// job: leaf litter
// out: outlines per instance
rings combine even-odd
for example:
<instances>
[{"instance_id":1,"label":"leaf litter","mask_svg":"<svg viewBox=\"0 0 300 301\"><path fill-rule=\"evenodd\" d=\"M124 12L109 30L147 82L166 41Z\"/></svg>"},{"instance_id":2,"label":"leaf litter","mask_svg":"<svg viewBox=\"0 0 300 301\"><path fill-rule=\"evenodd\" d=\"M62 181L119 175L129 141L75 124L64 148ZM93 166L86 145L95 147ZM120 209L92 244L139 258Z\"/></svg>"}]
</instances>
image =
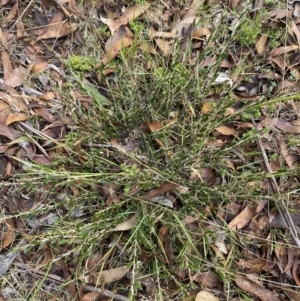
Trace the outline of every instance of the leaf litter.
<instances>
[{"instance_id":1,"label":"leaf litter","mask_svg":"<svg viewBox=\"0 0 300 301\"><path fill-rule=\"evenodd\" d=\"M242 1L229 1L229 5L216 1L205 1L206 16L202 15L203 1L196 0L181 4L169 1L152 2L100 1L88 3L73 0L65 1L18 2L2 0L0 4L4 11L0 18L5 22L0 32L1 54L0 77L0 111L1 195L5 201L1 206L0 275L10 277L14 267L29 271L34 266L40 281L47 281L57 288L58 300L63 292L75 300L94 300L103 296L127 301L130 295L141 299L143 294L151 298L156 290L163 287L161 293L196 300L224 300L229 293L220 275L226 270L238 288L249 296L263 300L282 300L287 296L296 299L299 284L299 255L296 237L290 239L291 228L299 226L298 174L300 145L298 141L300 132L298 95L293 93L299 91L299 4L293 2L288 9L255 2L248 13ZM138 117L126 115L133 105L123 102L127 98L134 102L134 96L123 89L121 98L116 86L120 84L129 70L135 85L128 90L140 90L147 103L141 105ZM164 102L149 105L156 91L147 85L150 79L163 86L158 95L173 91L170 109L164 113ZM181 93L196 77L195 69L202 71L201 102ZM235 12L253 19L247 26L258 27L260 31L251 41L251 32L244 41L238 30L244 26ZM60 216L71 226L60 225L64 236L40 243L39 238L46 236ZM84 257L81 253L85 244L99 247L99 253L94 265L89 265L88 255L96 255L92 247ZM128 209L130 213L116 219L102 216L115 209L120 211ZM196 119L201 119L199 130L205 141L191 130ZM227 35L232 37L228 50L219 55ZM202 265L192 268L187 263L196 258L203 258ZM97 49L90 59L88 50L93 47L91 38L96 40ZM188 71L195 77L180 82L180 76ZM172 177L167 173L174 162L180 162ZM30 184L22 185L26 173L34 178ZM153 224L137 239L149 218ZM95 192L98 200L86 198L86 191ZM277 34L284 28L289 38L285 40ZM135 51L140 52L131 63L130 54ZM65 290L60 293L56 283L64 284ZM147 275L150 262L157 267ZM119 66L125 60L127 70L120 70ZM240 297L238 292L230 292L232 299ZM165 279L161 279L159 269L166 271ZM42 260L37 261L34 252L40 252ZM159 164L148 168L151 159ZM20 283L28 280L24 271ZM182 289L188 282L193 283L187 290ZM195 201L199 206L188 211ZM104 199L103 205L99 206L99 197ZM144 70L134 69L141 63ZM92 232L101 233L98 240ZM264 5L265 14L258 13ZM246 72L238 73L241 65ZM115 294L117 286L124 288ZM101 148L101 156L95 152ZM48 181L40 181L44 175ZM197 147L189 149L194 142ZM180 106L174 106L181 99Z\"/></svg>"}]
</instances>

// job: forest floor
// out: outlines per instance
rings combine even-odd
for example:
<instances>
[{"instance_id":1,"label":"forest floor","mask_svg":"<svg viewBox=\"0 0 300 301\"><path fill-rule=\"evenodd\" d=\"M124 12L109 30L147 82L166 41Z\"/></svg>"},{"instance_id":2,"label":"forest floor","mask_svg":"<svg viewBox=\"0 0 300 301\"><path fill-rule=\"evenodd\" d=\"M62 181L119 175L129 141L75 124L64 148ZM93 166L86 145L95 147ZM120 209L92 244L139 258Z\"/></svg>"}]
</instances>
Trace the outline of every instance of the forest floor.
<instances>
[{"instance_id":1,"label":"forest floor","mask_svg":"<svg viewBox=\"0 0 300 301\"><path fill-rule=\"evenodd\" d=\"M300 165L300 84L300 5L298 1L229 1L192 0L188 1L100 0L90 1L62 0L0 0L0 171L1 219L0 250L1 300L76 300L81 301L104 300L137 300L224 301L259 300L263 301L300 300L300 259L298 229L300 222Z\"/></svg>"}]
</instances>

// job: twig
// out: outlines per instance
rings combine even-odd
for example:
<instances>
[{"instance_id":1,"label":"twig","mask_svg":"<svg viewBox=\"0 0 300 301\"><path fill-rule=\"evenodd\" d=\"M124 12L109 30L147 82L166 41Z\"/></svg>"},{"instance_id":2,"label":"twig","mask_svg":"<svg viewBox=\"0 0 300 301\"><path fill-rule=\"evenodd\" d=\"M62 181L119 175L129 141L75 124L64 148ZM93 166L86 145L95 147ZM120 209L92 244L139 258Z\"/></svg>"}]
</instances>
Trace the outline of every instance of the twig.
<instances>
[{"instance_id":1,"label":"twig","mask_svg":"<svg viewBox=\"0 0 300 301\"><path fill-rule=\"evenodd\" d=\"M26 264L21 263L17 262L13 262L13 265L19 268L23 269L32 273L40 277L45 277L49 280L53 281L57 283L62 284L64 283L64 279L61 277L57 275L53 274L49 274L40 270L34 268ZM105 297L112 298L115 300L120 301L129 301L129 299L128 298L118 294L116 294L110 291L101 289L91 285L83 285L83 289L90 292L95 292L101 294Z\"/></svg>"},{"instance_id":2,"label":"twig","mask_svg":"<svg viewBox=\"0 0 300 301\"><path fill-rule=\"evenodd\" d=\"M297 232L291 217L288 211L288 209L284 201L279 188L276 180L272 174L273 173L271 168L269 164L268 158L267 156L261 140L258 136L257 139L257 143L263 157L265 167L267 172L270 176L268 180L270 184L272 192L275 194L276 193L279 197L280 204L284 209L286 213L287 214L285 214L280 206L277 206L279 212L283 220L290 232L297 246L300 248L300 241L298 237ZM255 126L254 118L252 116L252 122Z\"/></svg>"},{"instance_id":3,"label":"twig","mask_svg":"<svg viewBox=\"0 0 300 301\"><path fill-rule=\"evenodd\" d=\"M10 29L11 31L17 23L21 20L23 16L27 11L30 7L30 6L34 4L34 0L31 0L30 2L26 7L18 18L15 22Z\"/></svg>"}]
</instances>

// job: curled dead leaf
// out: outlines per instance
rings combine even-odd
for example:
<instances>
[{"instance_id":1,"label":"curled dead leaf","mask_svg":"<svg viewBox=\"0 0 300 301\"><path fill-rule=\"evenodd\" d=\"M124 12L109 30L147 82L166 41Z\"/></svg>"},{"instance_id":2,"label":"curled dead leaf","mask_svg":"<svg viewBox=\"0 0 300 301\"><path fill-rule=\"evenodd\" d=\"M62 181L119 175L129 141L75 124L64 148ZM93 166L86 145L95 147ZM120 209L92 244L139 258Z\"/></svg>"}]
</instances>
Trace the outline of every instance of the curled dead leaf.
<instances>
[{"instance_id":1,"label":"curled dead leaf","mask_svg":"<svg viewBox=\"0 0 300 301\"><path fill-rule=\"evenodd\" d=\"M261 35L260 37L255 44L255 46L257 53L261 55L265 52L266 48L266 45L268 37L266 34Z\"/></svg>"},{"instance_id":2,"label":"curled dead leaf","mask_svg":"<svg viewBox=\"0 0 300 301\"><path fill-rule=\"evenodd\" d=\"M0 251L9 246L13 241L15 236L14 233L15 226L12 218L7 218L9 219L4 220L1 222L2 226L1 229L2 227L0 238Z\"/></svg>"},{"instance_id":3,"label":"curled dead leaf","mask_svg":"<svg viewBox=\"0 0 300 301\"><path fill-rule=\"evenodd\" d=\"M166 57L167 56L171 53L172 48L170 42L166 40L159 38L155 38L156 45L158 46L158 47Z\"/></svg>"},{"instance_id":4,"label":"curled dead leaf","mask_svg":"<svg viewBox=\"0 0 300 301\"><path fill-rule=\"evenodd\" d=\"M51 252L48 246L46 245L42 247L41 251L43 255L43 261L37 265L39 266L37 267L42 267L48 264L49 261L51 260L52 256Z\"/></svg>"},{"instance_id":5,"label":"curled dead leaf","mask_svg":"<svg viewBox=\"0 0 300 301\"><path fill-rule=\"evenodd\" d=\"M159 121L153 121L144 123L141 127L144 132L156 132L163 128L164 127L168 125L170 125L177 121L175 120L177 119L171 119L173 120Z\"/></svg>"},{"instance_id":6,"label":"curled dead leaf","mask_svg":"<svg viewBox=\"0 0 300 301\"><path fill-rule=\"evenodd\" d=\"M237 262L237 265L242 268L245 269L247 269L249 273L258 273L262 271L266 265L267 263L265 259L261 258L252 258L254 259L245 260L241 260Z\"/></svg>"},{"instance_id":7,"label":"curled dead leaf","mask_svg":"<svg viewBox=\"0 0 300 301\"><path fill-rule=\"evenodd\" d=\"M282 140L280 144L280 146L281 152L283 157L290 169L295 169L298 165L298 155L292 154L289 150L286 142Z\"/></svg>"},{"instance_id":8,"label":"curled dead leaf","mask_svg":"<svg viewBox=\"0 0 300 301\"><path fill-rule=\"evenodd\" d=\"M297 45L291 45L287 46L284 46L276 48L270 52L270 56L273 57L278 56L282 54L285 54L289 52L293 51L299 48L299 46Z\"/></svg>"},{"instance_id":9,"label":"curled dead leaf","mask_svg":"<svg viewBox=\"0 0 300 301\"><path fill-rule=\"evenodd\" d=\"M105 65L106 64L113 58L116 57L121 50L121 49L129 46L133 44L134 40L132 37L124 37L116 42L107 52L105 57L101 60L101 63Z\"/></svg>"},{"instance_id":10,"label":"curled dead leaf","mask_svg":"<svg viewBox=\"0 0 300 301\"><path fill-rule=\"evenodd\" d=\"M124 277L129 270L130 269L126 266L122 266L108 270L105 270L100 273L100 282L102 286L112 283L119 280ZM99 279L98 277L95 279Z\"/></svg>"},{"instance_id":11,"label":"curled dead leaf","mask_svg":"<svg viewBox=\"0 0 300 301\"><path fill-rule=\"evenodd\" d=\"M139 16L147 10L150 6L150 4L146 3L142 3L144 4L139 4L131 7L125 10L125 11L122 15L115 19L107 19L101 16L100 17L101 21L108 26L112 34L114 34L114 32L118 30L121 25L125 25L127 24Z\"/></svg>"},{"instance_id":12,"label":"curled dead leaf","mask_svg":"<svg viewBox=\"0 0 300 301\"><path fill-rule=\"evenodd\" d=\"M243 209L243 211L238 214L228 225L230 229L235 230L241 229L244 227L251 221L255 214L256 209L254 206L252 207L248 205Z\"/></svg>"},{"instance_id":13,"label":"curled dead leaf","mask_svg":"<svg viewBox=\"0 0 300 301\"><path fill-rule=\"evenodd\" d=\"M62 21L64 22L57 23L48 27L47 31L43 34L37 37L36 41L47 39L53 39L53 38L57 39L68 35L72 33L78 28L78 24L74 23L70 23L66 22Z\"/></svg>"},{"instance_id":14,"label":"curled dead leaf","mask_svg":"<svg viewBox=\"0 0 300 301\"><path fill-rule=\"evenodd\" d=\"M216 128L215 129L215 130L223 135L234 135L236 133L235 129L227 127L228 126L221 126Z\"/></svg>"},{"instance_id":15,"label":"curled dead leaf","mask_svg":"<svg viewBox=\"0 0 300 301\"><path fill-rule=\"evenodd\" d=\"M38 62L40 63L35 63L32 68L31 71L33 73L39 73L47 69L49 64L48 62Z\"/></svg>"},{"instance_id":16,"label":"curled dead leaf","mask_svg":"<svg viewBox=\"0 0 300 301\"><path fill-rule=\"evenodd\" d=\"M172 189L174 189L178 187L178 185L174 183L166 183L162 185L161 186L150 191L141 198L145 200L150 200L154 198L162 195L168 191Z\"/></svg>"},{"instance_id":17,"label":"curled dead leaf","mask_svg":"<svg viewBox=\"0 0 300 301\"><path fill-rule=\"evenodd\" d=\"M291 122L286 121L282 119L276 118L265 118L267 119L263 120L261 124L264 126L269 126L271 130L278 129L279 129L286 133L295 133L299 134L300 132L300 125L298 120L295 120Z\"/></svg>"},{"instance_id":18,"label":"curled dead leaf","mask_svg":"<svg viewBox=\"0 0 300 301\"><path fill-rule=\"evenodd\" d=\"M218 275L210 271L202 273L201 274L196 276L193 280L201 284L206 287L213 288L217 286L221 281L221 280Z\"/></svg>"},{"instance_id":19,"label":"curled dead leaf","mask_svg":"<svg viewBox=\"0 0 300 301\"><path fill-rule=\"evenodd\" d=\"M137 223L138 222L136 213L134 216L133 216L129 219L128 220L121 223L117 225L113 228L108 230L107 232L125 231L132 229Z\"/></svg>"},{"instance_id":20,"label":"curled dead leaf","mask_svg":"<svg viewBox=\"0 0 300 301\"><path fill-rule=\"evenodd\" d=\"M207 27L203 27L203 28L196 29L196 30L192 32L192 38L197 39L199 39L205 36L209 36L211 32Z\"/></svg>"},{"instance_id":21,"label":"curled dead leaf","mask_svg":"<svg viewBox=\"0 0 300 301\"><path fill-rule=\"evenodd\" d=\"M20 121L24 121L28 119L30 117L27 114L23 113L9 113L5 122L5 125L9 125L9 124Z\"/></svg>"},{"instance_id":22,"label":"curled dead leaf","mask_svg":"<svg viewBox=\"0 0 300 301\"><path fill-rule=\"evenodd\" d=\"M196 296L195 301L218 301L220 300L211 293L207 291L203 290L204 291L200 291Z\"/></svg>"}]
</instances>

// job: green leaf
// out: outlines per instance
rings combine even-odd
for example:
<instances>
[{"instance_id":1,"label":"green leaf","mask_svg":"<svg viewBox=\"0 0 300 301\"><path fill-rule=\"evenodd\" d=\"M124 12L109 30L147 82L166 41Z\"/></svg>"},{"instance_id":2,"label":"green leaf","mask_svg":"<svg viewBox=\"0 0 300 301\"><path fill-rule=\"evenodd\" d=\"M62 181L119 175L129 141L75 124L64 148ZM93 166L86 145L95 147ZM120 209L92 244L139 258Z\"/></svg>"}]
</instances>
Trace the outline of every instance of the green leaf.
<instances>
[{"instance_id":1,"label":"green leaf","mask_svg":"<svg viewBox=\"0 0 300 301\"><path fill-rule=\"evenodd\" d=\"M5 144L9 145L12 145L24 142L32 142L32 139L30 137L24 136L20 136L22 137L17 138L14 140L8 143Z\"/></svg>"},{"instance_id":2,"label":"green leaf","mask_svg":"<svg viewBox=\"0 0 300 301\"><path fill-rule=\"evenodd\" d=\"M104 105L110 105L112 104L105 96L100 94L97 89L93 86L88 84L84 84L83 86L86 91L90 97L94 100L99 107L101 107Z\"/></svg>"}]
</instances>

